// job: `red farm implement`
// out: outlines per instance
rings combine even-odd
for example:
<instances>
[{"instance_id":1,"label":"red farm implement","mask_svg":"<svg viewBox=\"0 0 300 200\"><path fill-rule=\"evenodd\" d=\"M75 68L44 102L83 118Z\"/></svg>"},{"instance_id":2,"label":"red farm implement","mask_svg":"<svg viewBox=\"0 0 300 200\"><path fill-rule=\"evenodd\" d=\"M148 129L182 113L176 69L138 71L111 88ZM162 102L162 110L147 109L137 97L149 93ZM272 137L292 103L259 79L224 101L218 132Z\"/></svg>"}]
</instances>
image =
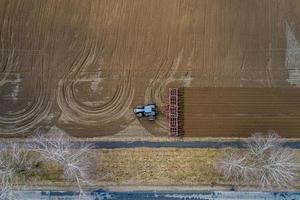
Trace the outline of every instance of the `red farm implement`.
<instances>
[{"instance_id":1,"label":"red farm implement","mask_svg":"<svg viewBox=\"0 0 300 200\"><path fill-rule=\"evenodd\" d=\"M169 100L168 111L169 131L169 136L179 136L183 135L184 131L183 126L183 121L184 123L183 116L184 112L183 111L183 92L184 92L183 88L169 88L169 95L168 93Z\"/></svg>"}]
</instances>

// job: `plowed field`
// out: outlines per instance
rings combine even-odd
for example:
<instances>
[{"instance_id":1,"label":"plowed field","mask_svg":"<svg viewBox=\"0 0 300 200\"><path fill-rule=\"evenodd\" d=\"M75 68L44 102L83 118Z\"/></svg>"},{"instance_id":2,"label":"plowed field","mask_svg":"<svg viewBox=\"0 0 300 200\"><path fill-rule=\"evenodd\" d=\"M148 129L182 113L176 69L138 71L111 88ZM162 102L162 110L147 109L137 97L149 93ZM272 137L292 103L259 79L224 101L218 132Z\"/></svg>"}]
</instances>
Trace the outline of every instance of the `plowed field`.
<instances>
[{"instance_id":1,"label":"plowed field","mask_svg":"<svg viewBox=\"0 0 300 200\"><path fill-rule=\"evenodd\" d=\"M31 133L39 127L45 128L58 127L75 136L99 136L119 134L142 135L152 134L157 135L166 135L168 126L164 113L167 103L166 92L168 87L175 86L206 88L254 88L291 88L300 86L300 24L300 2L296 0L115 0L0 0L0 134L13 136ZM153 123L144 120L138 121L132 113L132 108L138 104L148 103L150 101L156 102L160 111L157 121ZM230 122L230 128L225 136L237 136L231 130L235 130L234 122ZM205 135L224 135L222 130L212 133L205 131ZM259 110L260 106L252 103L249 109ZM287 96L283 101L298 103ZM185 127L190 123L200 123L192 119ZM279 112L290 114L288 109ZM228 108L223 111L234 112ZM264 128L270 128L273 122ZM285 127L289 130L294 127ZM255 126L254 122L250 128Z\"/></svg>"},{"instance_id":2,"label":"plowed field","mask_svg":"<svg viewBox=\"0 0 300 200\"><path fill-rule=\"evenodd\" d=\"M236 136L249 136L255 132L262 132L275 131L287 137L299 137L300 127L300 89L292 88L286 88L282 89L278 88L186 88L184 94L184 114L185 136L221 136L225 137Z\"/></svg>"}]
</instances>

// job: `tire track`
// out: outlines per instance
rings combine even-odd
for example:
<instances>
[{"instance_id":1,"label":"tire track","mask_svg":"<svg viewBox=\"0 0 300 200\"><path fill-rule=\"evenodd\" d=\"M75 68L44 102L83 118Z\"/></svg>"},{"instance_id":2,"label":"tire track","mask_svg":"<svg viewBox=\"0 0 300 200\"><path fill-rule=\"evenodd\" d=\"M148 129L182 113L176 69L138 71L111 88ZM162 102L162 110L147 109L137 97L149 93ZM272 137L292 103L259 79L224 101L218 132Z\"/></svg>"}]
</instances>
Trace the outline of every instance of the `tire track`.
<instances>
[{"instance_id":1,"label":"tire track","mask_svg":"<svg viewBox=\"0 0 300 200\"><path fill-rule=\"evenodd\" d=\"M176 81L175 76L181 62L183 54L183 48L179 53L176 59L173 60L169 68L163 67L158 68L160 69L155 76L155 78L151 81L150 86L146 88L145 97L145 104L146 104L154 100L158 107L164 108L167 104L167 102L164 102L165 96L167 93L168 85L173 82ZM158 117L156 121L155 119L155 124L156 124L161 128L166 131L168 130L168 123L166 117L162 115L158 115ZM164 62L163 65L165 64ZM167 66L169 65L164 65Z\"/></svg>"},{"instance_id":2,"label":"tire track","mask_svg":"<svg viewBox=\"0 0 300 200\"><path fill-rule=\"evenodd\" d=\"M96 45L96 41L92 40L93 41L87 41L81 55L77 57L73 64L71 68L72 69L70 73L66 74L64 78L59 82L57 93L57 102L63 114L67 119L79 124L90 126L94 126L98 127L116 121L123 117L127 113L133 99L134 95L134 91L131 82L131 71L125 69L122 76L127 77L120 81L115 90L115 92L113 96L105 105L101 106L97 105L88 105L76 98L75 91L76 87L75 86L78 81L78 77L83 70L92 64L97 64L97 60L101 56L101 52L98 51L99 47Z\"/></svg>"},{"instance_id":3,"label":"tire track","mask_svg":"<svg viewBox=\"0 0 300 200\"><path fill-rule=\"evenodd\" d=\"M28 49L22 49L14 44L19 42L18 39L18 32L16 32L20 25L20 20L15 19L19 15L18 11L22 6L22 2L18 2L14 5L9 1L3 6L5 11L3 17L3 22L1 28L1 47L0 54L1 52L0 68L2 69L1 73L0 86L1 98L3 102L5 96L3 96L4 87L11 89L13 84L21 84L25 85L24 81L32 81L31 78L37 77L35 88L25 88L30 90L24 95L32 95L33 91L34 91L32 102L27 101L27 104L21 108L4 109L5 111L0 111L0 135L16 135L29 133L42 121L46 118L52 105L52 91L50 88L51 82L47 75L49 70L45 70L46 62L44 54ZM41 63L37 66L30 62L34 66L29 66L37 70L31 73L35 75L32 77L25 77L29 79L23 81L24 77L18 81L12 79L14 74L27 76L22 70L27 65L23 62L30 57L36 61L40 59ZM12 95L8 102L9 104L14 103L14 100L19 101L17 97ZM2 106L5 106L4 102Z\"/></svg>"},{"instance_id":4,"label":"tire track","mask_svg":"<svg viewBox=\"0 0 300 200\"><path fill-rule=\"evenodd\" d=\"M19 110L9 110L6 112L0 112L0 133L4 135L9 135L29 133L32 128L33 128L44 119L46 118L50 110L52 103L52 93L49 87L51 85L46 78L42 81L38 79L37 84L33 89L35 92L34 98L32 102ZM6 67L5 73L5 77L1 81L0 90L7 84L13 83L11 79L6 78L15 72L13 71L18 71L17 65L12 65L9 61L10 66ZM43 70L35 73L40 75L42 77L44 77ZM14 50L12 50L8 57L14 57ZM17 97L12 97L12 100ZM41 68L45 68L42 65Z\"/></svg>"},{"instance_id":5,"label":"tire track","mask_svg":"<svg viewBox=\"0 0 300 200\"><path fill-rule=\"evenodd\" d=\"M292 85L296 87L299 87L300 85L300 64L299 60L300 56L300 45L293 32L293 30L291 26L286 21L286 41L287 45L286 50L286 56L285 65L287 68L289 77L288 75L288 77L287 82Z\"/></svg>"},{"instance_id":6,"label":"tire track","mask_svg":"<svg viewBox=\"0 0 300 200\"><path fill-rule=\"evenodd\" d=\"M88 27L90 27L86 34L85 41L79 54L76 58L70 65L70 71L59 81L57 93L57 103L62 112L62 120L67 123L70 122L92 128L100 129L122 119L127 115L132 103L134 96L134 88L132 84L132 79L134 76L134 72L131 65L120 66L120 73L118 74L121 79L112 82L109 80L110 83L116 84L113 92L108 100L101 104L97 103L88 104L76 96L76 86L80 81L80 74L84 73L91 66L97 66L97 70L101 71L105 71L103 64L100 60L104 57L105 44L110 36L106 34L100 26L94 26L100 23L107 25L109 22L109 16L99 17L99 11L106 8L97 2L92 2L95 4L91 4L89 22ZM119 47L122 40L122 35L118 32L114 32L110 34L116 35L115 47L111 48L110 49L112 56L116 51L120 51ZM103 82L99 82L97 87L102 87ZM126 15L125 11L117 14L120 15Z\"/></svg>"}]
</instances>

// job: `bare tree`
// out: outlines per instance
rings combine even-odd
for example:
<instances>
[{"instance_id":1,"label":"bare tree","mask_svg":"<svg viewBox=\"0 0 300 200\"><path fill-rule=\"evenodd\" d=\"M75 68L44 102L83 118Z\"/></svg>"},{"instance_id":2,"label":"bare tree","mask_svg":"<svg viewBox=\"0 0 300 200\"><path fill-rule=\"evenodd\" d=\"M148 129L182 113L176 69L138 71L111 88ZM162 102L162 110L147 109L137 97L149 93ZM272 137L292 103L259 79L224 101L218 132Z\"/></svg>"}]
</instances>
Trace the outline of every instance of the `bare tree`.
<instances>
[{"instance_id":1,"label":"bare tree","mask_svg":"<svg viewBox=\"0 0 300 200\"><path fill-rule=\"evenodd\" d=\"M4 147L0 149L0 180L1 178L0 187L0 199L6 199L4 200L14 199L12 191L14 185L18 183L16 182L21 179L25 180L38 171L38 161L25 149L21 147L18 144L10 142Z\"/></svg>"},{"instance_id":2,"label":"bare tree","mask_svg":"<svg viewBox=\"0 0 300 200\"><path fill-rule=\"evenodd\" d=\"M41 134L36 135L33 139L33 145L31 148L36 152L40 153L42 160L47 161L53 161L57 163L63 168L64 176L67 180L76 181L77 185L79 189L79 199L89 199L83 190L82 185L86 184L90 184L89 178L93 169L93 163L91 159L92 146L86 144L81 142L76 143L72 142L70 138L65 133L62 132L58 133L45 136Z\"/></svg>"},{"instance_id":3,"label":"bare tree","mask_svg":"<svg viewBox=\"0 0 300 200\"><path fill-rule=\"evenodd\" d=\"M283 141L276 133L272 132L265 136L261 134L255 134L245 140L245 149L224 151L216 160L214 164L217 171L224 175L227 180L231 180L237 182L241 182L251 184L256 184L262 187L278 186L279 187L287 187L293 184L299 172L300 166L296 159L294 151L288 148L284 148L282 145Z\"/></svg>"},{"instance_id":4,"label":"bare tree","mask_svg":"<svg viewBox=\"0 0 300 200\"><path fill-rule=\"evenodd\" d=\"M284 186L287 187L293 184L295 179L298 175L299 171L299 164L296 160L295 153L290 149L280 148L282 149L276 150L272 150L268 152L265 153L265 155L260 163L258 163L257 176L259 178L259 182L263 187L266 186L276 185L280 187Z\"/></svg>"},{"instance_id":5,"label":"bare tree","mask_svg":"<svg viewBox=\"0 0 300 200\"><path fill-rule=\"evenodd\" d=\"M241 154L240 152L231 150L226 150L215 162L215 166L218 171L218 172L222 173L227 180L231 180L232 181L237 182L242 179L248 179L251 175L253 172L253 168L250 167L252 166L246 166L247 159L247 155L245 154Z\"/></svg>"},{"instance_id":6,"label":"bare tree","mask_svg":"<svg viewBox=\"0 0 300 200\"><path fill-rule=\"evenodd\" d=\"M263 133L256 133L251 136L251 137L244 139L245 145L249 151L251 151L252 154L257 155L261 154L271 149L277 149L282 147L282 143L284 142L282 138L280 138L278 134L272 131L273 132L270 132L266 135L261 134Z\"/></svg>"}]
</instances>

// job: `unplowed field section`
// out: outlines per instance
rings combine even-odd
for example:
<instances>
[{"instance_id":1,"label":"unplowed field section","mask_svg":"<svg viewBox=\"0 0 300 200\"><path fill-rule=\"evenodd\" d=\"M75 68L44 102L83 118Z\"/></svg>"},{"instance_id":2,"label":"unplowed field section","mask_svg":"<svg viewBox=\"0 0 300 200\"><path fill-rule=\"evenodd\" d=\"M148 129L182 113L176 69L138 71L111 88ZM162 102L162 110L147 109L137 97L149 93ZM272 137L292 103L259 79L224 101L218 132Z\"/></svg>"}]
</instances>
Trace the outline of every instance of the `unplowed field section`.
<instances>
[{"instance_id":1,"label":"unplowed field section","mask_svg":"<svg viewBox=\"0 0 300 200\"><path fill-rule=\"evenodd\" d=\"M299 137L300 129L300 89L291 88L287 89L255 88L186 88L184 92L184 112L185 134L187 136L237 136L247 136L254 132L264 132L274 130L288 137Z\"/></svg>"}]
</instances>

